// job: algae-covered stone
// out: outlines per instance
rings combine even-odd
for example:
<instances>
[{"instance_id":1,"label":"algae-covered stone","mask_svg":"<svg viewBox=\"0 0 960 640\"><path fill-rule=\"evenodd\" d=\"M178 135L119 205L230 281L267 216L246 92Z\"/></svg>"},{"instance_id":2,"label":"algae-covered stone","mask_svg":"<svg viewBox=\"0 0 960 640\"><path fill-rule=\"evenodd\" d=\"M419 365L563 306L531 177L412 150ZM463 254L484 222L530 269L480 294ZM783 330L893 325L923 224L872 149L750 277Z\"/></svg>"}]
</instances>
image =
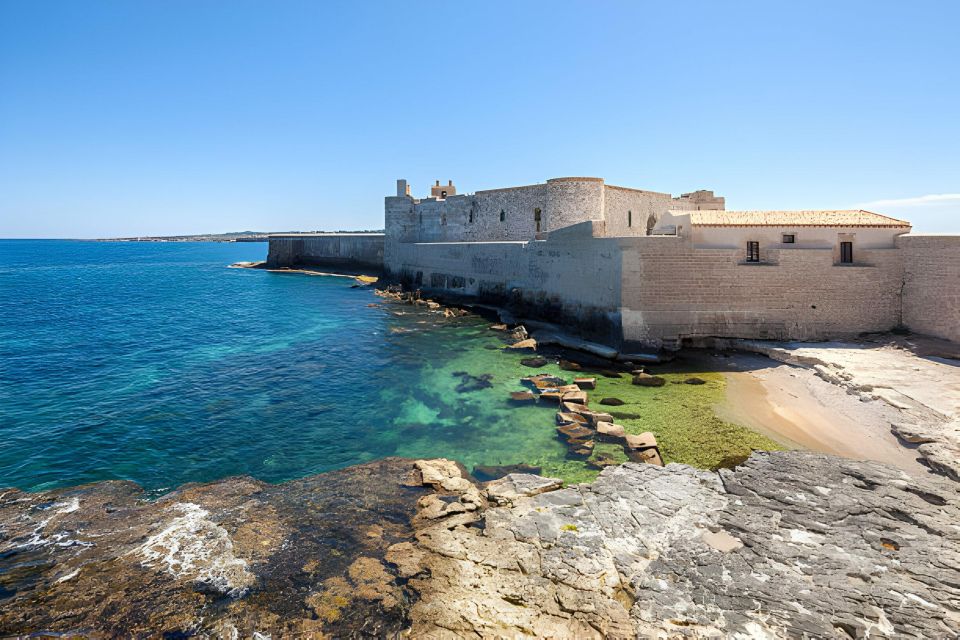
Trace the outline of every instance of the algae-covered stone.
<instances>
[{"instance_id":1,"label":"algae-covered stone","mask_svg":"<svg viewBox=\"0 0 960 640\"><path fill-rule=\"evenodd\" d=\"M639 386L652 387L660 387L666 385L666 379L662 377L641 372L633 376L632 384Z\"/></svg>"}]
</instances>

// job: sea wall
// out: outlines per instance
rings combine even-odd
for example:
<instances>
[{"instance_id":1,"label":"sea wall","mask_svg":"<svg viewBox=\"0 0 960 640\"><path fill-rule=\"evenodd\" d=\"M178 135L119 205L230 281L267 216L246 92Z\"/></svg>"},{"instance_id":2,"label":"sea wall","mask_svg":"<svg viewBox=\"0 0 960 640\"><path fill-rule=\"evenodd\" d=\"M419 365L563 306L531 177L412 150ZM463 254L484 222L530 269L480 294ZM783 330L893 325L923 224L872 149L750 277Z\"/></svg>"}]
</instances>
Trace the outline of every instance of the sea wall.
<instances>
[{"instance_id":1,"label":"sea wall","mask_svg":"<svg viewBox=\"0 0 960 640\"><path fill-rule=\"evenodd\" d=\"M913 331L955 341L960 343L960 236L907 234L896 239L903 256L903 323Z\"/></svg>"},{"instance_id":2,"label":"sea wall","mask_svg":"<svg viewBox=\"0 0 960 640\"><path fill-rule=\"evenodd\" d=\"M408 286L430 292L466 297L503 306L519 316L562 322L578 329L583 335L617 344L620 336L620 258L616 240L593 237L593 223L587 222L550 234L547 240L498 242L396 243L388 265L390 274Z\"/></svg>"},{"instance_id":3,"label":"sea wall","mask_svg":"<svg viewBox=\"0 0 960 640\"><path fill-rule=\"evenodd\" d=\"M899 323L901 256L895 248L858 251L855 265L838 265L831 249L768 249L761 263L747 263L742 249L698 249L689 239L666 236L622 239L622 312L624 342L652 345L679 339L705 337L732 337L787 340L819 340L855 335L861 332L889 330Z\"/></svg>"},{"instance_id":4,"label":"sea wall","mask_svg":"<svg viewBox=\"0 0 960 640\"><path fill-rule=\"evenodd\" d=\"M379 272L383 270L384 256L384 234L372 233L347 234L343 233L319 233L315 234L279 234L269 236L268 267L320 266L348 270L363 270Z\"/></svg>"}]
</instances>

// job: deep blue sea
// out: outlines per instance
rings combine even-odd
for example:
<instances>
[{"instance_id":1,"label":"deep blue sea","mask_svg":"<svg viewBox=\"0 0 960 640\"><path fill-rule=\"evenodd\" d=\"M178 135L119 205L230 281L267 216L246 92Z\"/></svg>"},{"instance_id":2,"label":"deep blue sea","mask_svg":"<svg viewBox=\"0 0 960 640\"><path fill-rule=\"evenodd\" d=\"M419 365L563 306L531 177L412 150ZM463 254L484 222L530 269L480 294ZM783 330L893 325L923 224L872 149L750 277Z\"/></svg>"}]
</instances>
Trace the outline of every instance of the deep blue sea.
<instances>
[{"instance_id":1,"label":"deep blue sea","mask_svg":"<svg viewBox=\"0 0 960 640\"><path fill-rule=\"evenodd\" d=\"M542 463L545 472L559 473L570 463L555 436L549 408L511 408L505 399L525 373L516 355L503 353L500 338L478 317L451 319L407 306L385 304L368 288L352 288L353 279L227 268L232 262L264 259L265 243L123 243L71 241L0 241L0 485L35 490L108 479L130 479L153 491L244 473L273 483L386 456L448 456L468 464ZM458 391L463 372L492 375L491 388Z\"/></svg>"}]
</instances>

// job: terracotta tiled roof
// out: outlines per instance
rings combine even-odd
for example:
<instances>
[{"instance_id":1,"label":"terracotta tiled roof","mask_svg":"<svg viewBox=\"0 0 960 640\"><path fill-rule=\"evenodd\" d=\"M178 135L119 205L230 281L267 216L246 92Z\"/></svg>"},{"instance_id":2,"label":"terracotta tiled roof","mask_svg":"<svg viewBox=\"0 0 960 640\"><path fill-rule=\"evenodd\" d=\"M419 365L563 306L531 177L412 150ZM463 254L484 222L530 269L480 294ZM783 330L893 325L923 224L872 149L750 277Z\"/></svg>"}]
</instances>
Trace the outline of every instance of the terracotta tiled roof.
<instances>
[{"instance_id":1,"label":"terracotta tiled roof","mask_svg":"<svg viewBox=\"0 0 960 640\"><path fill-rule=\"evenodd\" d=\"M911 223L864 210L822 210L792 211L736 211L714 210L684 211L677 210L676 214L690 213L691 224L695 226L767 226L790 227L815 226L846 227L884 227L909 228Z\"/></svg>"}]
</instances>

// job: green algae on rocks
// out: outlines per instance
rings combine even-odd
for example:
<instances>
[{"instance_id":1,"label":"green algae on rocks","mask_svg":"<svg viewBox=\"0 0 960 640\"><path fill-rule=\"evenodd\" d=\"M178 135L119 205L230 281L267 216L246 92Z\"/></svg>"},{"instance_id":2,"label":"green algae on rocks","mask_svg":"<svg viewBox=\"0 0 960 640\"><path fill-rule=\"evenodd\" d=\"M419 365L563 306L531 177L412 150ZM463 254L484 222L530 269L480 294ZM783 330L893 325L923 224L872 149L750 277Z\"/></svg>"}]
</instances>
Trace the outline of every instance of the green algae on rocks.
<instances>
[{"instance_id":1,"label":"green algae on rocks","mask_svg":"<svg viewBox=\"0 0 960 640\"><path fill-rule=\"evenodd\" d=\"M752 450L782 450L782 446L765 436L743 426L721 420L712 408L723 400L726 392L726 381L720 372L663 372L657 371L657 375L666 379L667 383L661 387L645 387L633 385L630 377L614 378L597 378L597 388L591 395L596 398L615 397L623 401L624 405L603 407L629 433L653 432L656 438L665 463L676 462L707 469L732 466L749 457ZM694 377L703 381L703 384L683 384L686 380Z\"/></svg>"}]
</instances>

